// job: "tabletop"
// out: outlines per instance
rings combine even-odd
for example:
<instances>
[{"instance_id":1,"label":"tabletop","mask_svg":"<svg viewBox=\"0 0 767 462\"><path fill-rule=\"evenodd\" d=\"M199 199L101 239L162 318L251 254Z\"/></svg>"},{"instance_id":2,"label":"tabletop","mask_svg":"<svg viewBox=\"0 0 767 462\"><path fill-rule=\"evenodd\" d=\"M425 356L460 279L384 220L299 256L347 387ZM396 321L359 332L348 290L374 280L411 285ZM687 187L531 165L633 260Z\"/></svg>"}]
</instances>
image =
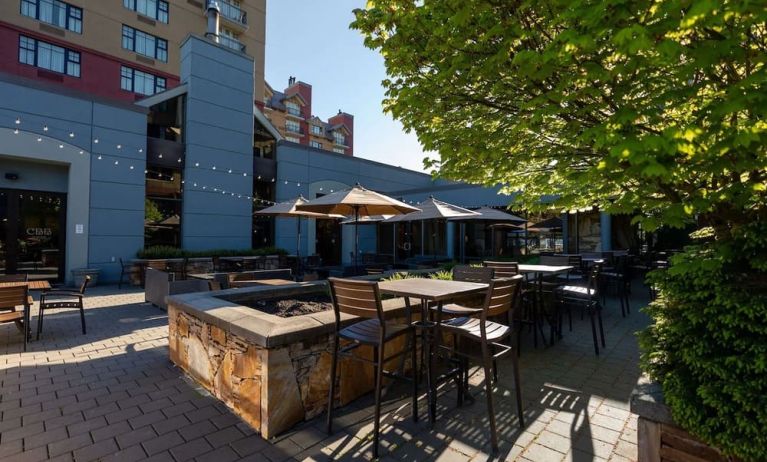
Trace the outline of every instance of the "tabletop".
<instances>
[{"instance_id":1,"label":"tabletop","mask_svg":"<svg viewBox=\"0 0 767 462\"><path fill-rule=\"evenodd\" d=\"M442 301L454 298L455 296L464 295L481 292L488 288L488 284L456 281L421 278L410 278L406 279L380 282L378 285L380 292L397 296L410 297L424 299L432 301Z\"/></svg>"},{"instance_id":2,"label":"tabletop","mask_svg":"<svg viewBox=\"0 0 767 462\"><path fill-rule=\"evenodd\" d=\"M534 273L553 274L565 272L572 270L575 267L571 266L559 266L545 265L525 264L521 264L517 266L520 273Z\"/></svg>"},{"instance_id":3,"label":"tabletop","mask_svg":"<svg viewBox=\"0 0 767 462\"><path fill-rule=\"evenodd\" d=\"M48 290L52 288L48 280L31 280L33 281L21 282L0 282L0 287L5 287L14 286L22 284L26 284L30 290Z\"/></svg>"}]
</instances>

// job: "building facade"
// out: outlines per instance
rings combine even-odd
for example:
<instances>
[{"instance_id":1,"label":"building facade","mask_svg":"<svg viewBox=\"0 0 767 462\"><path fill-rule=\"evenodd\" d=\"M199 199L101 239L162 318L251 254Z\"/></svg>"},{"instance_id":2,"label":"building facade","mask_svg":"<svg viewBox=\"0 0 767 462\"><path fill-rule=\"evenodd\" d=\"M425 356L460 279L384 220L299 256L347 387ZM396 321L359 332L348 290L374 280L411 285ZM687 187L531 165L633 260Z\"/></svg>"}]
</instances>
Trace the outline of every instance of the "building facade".
<instances>
[{"instance_id":1,"label":"building facade","mask_svg":"<svg viewBox=\"0 0 767 462\"><path fill-rule=\"evenodd\" d=\"M203 34L206 30L206 0L4 0L0 5L0 71L42 81L57 83L64 87L101 97L131 102L178 85L181 69L180 45L190 33ZM264 94L265 0L216 0L220 13L220 43L252 57L255 64L254 95Z\"/></svg>"},{"instance_id":2,"label":"building facade","mask_svg":"<svg viewBox=\"0 0 767 462\"><path fill-rule=\"evenodd\" d=\"M312 86L291 76L288 81L288 87L281 91L276 91L267 82L262 103L256 102L273 126L278 130L286 141L327 151L353 156L353 141L354 119L352 115L339 110L337 114L330 117L325 121L312 113Z\"/></svg>"}]
</instances>

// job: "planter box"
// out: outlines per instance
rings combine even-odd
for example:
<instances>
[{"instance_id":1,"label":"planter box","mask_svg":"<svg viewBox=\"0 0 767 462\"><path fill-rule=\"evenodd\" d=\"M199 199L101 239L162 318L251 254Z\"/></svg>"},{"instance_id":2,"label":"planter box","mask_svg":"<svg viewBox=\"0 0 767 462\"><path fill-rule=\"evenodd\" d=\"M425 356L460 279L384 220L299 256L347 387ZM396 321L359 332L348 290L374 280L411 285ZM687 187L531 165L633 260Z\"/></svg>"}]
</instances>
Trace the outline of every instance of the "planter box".
<instances>
[{"instance_id":1,"label":"planter box","mask_svg":"<svg viewBox=\"0 0 767 462\"><path fill-rule=\"evenodd\" d=\"M706 444L679 427L674 421L669 408L664 404L661 385L651 381L643 375L632 394L631 401L631 412L639 416L637 433L638 445L638 462L674 462L733 461L738 460L722 455L720 451Z\"/></svg>"}]
</instances>

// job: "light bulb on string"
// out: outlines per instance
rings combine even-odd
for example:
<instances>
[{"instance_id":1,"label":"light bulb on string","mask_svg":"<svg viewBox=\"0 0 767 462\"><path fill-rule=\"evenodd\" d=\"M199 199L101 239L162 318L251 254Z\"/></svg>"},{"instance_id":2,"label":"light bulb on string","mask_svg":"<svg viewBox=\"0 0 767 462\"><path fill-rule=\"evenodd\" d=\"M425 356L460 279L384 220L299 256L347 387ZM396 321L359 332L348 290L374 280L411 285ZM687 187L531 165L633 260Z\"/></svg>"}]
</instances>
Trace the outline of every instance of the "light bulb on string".
<instances>
[{"instance_id":1,"label":"light bulb on string","mask_svg":"<svg viewBox=\"0 0 767 462\"><path fill-rule=\"evenodd\" d=\"M115 160L114 164L117 165L119 164L119 161L117 160Z\"/></svg>"},{"instance_id":2,"label":"light bulb on string","mask_svg":"<svg viewBox=\"0 0 767 462\"><path fill-rule=\"evenodd\" d=\"M143 153L143 148L139 148L138 151L139 153Z\"/></svg>"},{"instance_id":3,"label":"light bulb on string","mask_svg":"<svg viewBox=\"0 0 767 462\"><path fill-rule=\"evenodd\" d=\"M243 176L246 177L247 177L247 173L243 173Z\"/></svg>"},{"instance_id":4,"label":"light bulb on string","mask_svg":"<svg viewBox=\"0 0 767 462\"><path fill-rule=\"evenodd\" d=\"M42 138L40 137L38 137L37 140L37 142L42 142Z\"/></svg>"},{"instance_id":5,"label":"light bulb on string","mask_svg":"<svg viewBox=\"0 0 767 462\"><path fill-rule=\"evenodd\" d=\"M102 156L100 155L98 155L97 159L100 160L102 159Z\"/></svg>"},{"instance_id":6,"label":"light bulb on string","mask_svg":"<svg viewBox=\"0 0 767 462\"><path fill-rule=\"evenodd\" d=\"M232 169L229 169L228 172L229 173L231 174L232 173Z\"/></svg>"},{"instance_id":7,"label":"light bulb on string","mask_svg":"<svg viewBox=\"0 0 767 462\"><path fill-rule=\"evenodd\" d=\"M74 132L70 132L68 136L71 138L74 138L75 136Z\"/></svg>"},{"instance_id":8,"label":"light bulb on string","mask_svg":"<svg viewBox=\"0 0 767 462\"><path fill-rule=\"evenodd\" d=\"M158 153L158 158L162 159L163 158L163 154L161 152L159 155Z\"/></svg>"},{"instance_id":9,"label":"light bulb on string","mask_svg":"<svg viewBox=\"0 0 767 462\"><path fill-rule=\"evenodd\" d=\"M43 130L43 131L47 132L49 129L47 125L44 125Z\"/></svg>"},{"instance_id":10,"label":"light bulb on string","mask_svg":"<svg viewBox=\"0 0 767 462\"><path fill-rule=\"evenodd\" d=\"M196 162L195 165L195 167L199 167L199 162Z\"/></svg>"},{"instance_id":11,"label":"light bulb on string","mask_svg":"<svg viewBox=\"0 0 767 462\"><path fill-rule=\"evenodd\" d=\"M117 144L116 148L119 150L122 149L122 145L121 144Z\"/></svg>"},{"instance_id":12,"label":"light bulb on string","mask_svg":"<svg viewBox=\"0 0 767 462\"><path fill-rule=\"evenodd\" d=\"M94 144L98 144L99 143L99 139L97 138L94 139Z\"/></svg>"},{"instance_id":13,"label":"light bulb on string","mask_svg":"<svg viewBox=\"0 0 767 462\"><path fill-rule=\"evenodd\" d=\"M85 154L84 153L84 151L80 150L79 153L81 155Z\"/></svg>"},{"instance_id":14,"label":"light bulb on string","mask_svg":"<svg viewBox=\"0 0 767 462\"><path fill-rule=\"evenodd\" d=\"M212 170L216 170L216 166L214 165L212 168Z\"/></svg>"},{"instance_id":15,"label":"light bulb on string","mask_svg":"<svg viewBox=\"0 0 767 462\"><path fill-rule=\"evenodd\" d=\"M59 149L63 149L64 147L64 145L63 144L59 144Z\"/></svg>"},{"instance_id":16,"label":"light bulb on string","mask_svg":"<svg viewBox=\"0 0 767 462\"><path fill-rule=\"evenodd\" d=\"M21 122L20 118L17 117L15 120L15 124L17 125L21 124Z\"/></svg>"},{"instance_id":17,"label":"light bulb on string","mask_svg":"<svg viewBox=\"0 0 767 462\"><path fill-rule=\"evenodd\" d=\"M18 135L19 134L19 130L17 129L15 129L14 132L14 134Z\"/></svg>"}]
</instances>

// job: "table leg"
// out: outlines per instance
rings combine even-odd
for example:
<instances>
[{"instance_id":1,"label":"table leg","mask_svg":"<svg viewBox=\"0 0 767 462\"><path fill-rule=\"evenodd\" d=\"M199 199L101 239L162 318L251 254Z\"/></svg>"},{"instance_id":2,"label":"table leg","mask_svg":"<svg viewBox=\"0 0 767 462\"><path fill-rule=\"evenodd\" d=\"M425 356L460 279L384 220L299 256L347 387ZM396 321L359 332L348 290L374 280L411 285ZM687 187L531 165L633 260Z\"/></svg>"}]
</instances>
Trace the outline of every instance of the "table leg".
<instances>
[{"instance_id":1,"label":"table leg","mask_svg":"<svg viewBox=\"0 0 767 462\"><path fill-rule=\"evenodd\" d=\"M434 396L433 369L433 353L432 344L433 338L429 338L433 333L428 331L432 330L425 327L422 331L422 348L425 354L426 361L427 397L429 420L431 424L435 423L436 415L435 417ZM422 310L422 319L428 322L428 300L422 298L421 302Z\"/></svg>"},{"instance_id":2,"label":"table leg","mask_svg":"<svg viewBox=\"0 0 767 462\"><path fill-rule=\"evenodd\" d=\"M542 328L543 318L545 318L544 310L543 305L543 273L537 273L537 293L535 307L534 321L535 325L534 328L537 328L541 336L542 341L545 346L549 346Z\"/></svg>"},{"instance_id":3,"label":"table leg","mask_svg":"<svg viewBox=\"0 0 767 462\"><path fill-rule=\"evenodd\" d=\"M428 367L427 371L428 375L429 389L429 411L430 423L434 425L436 418L437 399L436 380L434 376L436 355L439 350L439 343L441 340L441 333L440 328L441 320L439 314L437 320L431 332L432 337L429 345L430 351ZM438 301L438 313L441 313L442 309L442 301Z\"/></svg>"}]
</instances>

